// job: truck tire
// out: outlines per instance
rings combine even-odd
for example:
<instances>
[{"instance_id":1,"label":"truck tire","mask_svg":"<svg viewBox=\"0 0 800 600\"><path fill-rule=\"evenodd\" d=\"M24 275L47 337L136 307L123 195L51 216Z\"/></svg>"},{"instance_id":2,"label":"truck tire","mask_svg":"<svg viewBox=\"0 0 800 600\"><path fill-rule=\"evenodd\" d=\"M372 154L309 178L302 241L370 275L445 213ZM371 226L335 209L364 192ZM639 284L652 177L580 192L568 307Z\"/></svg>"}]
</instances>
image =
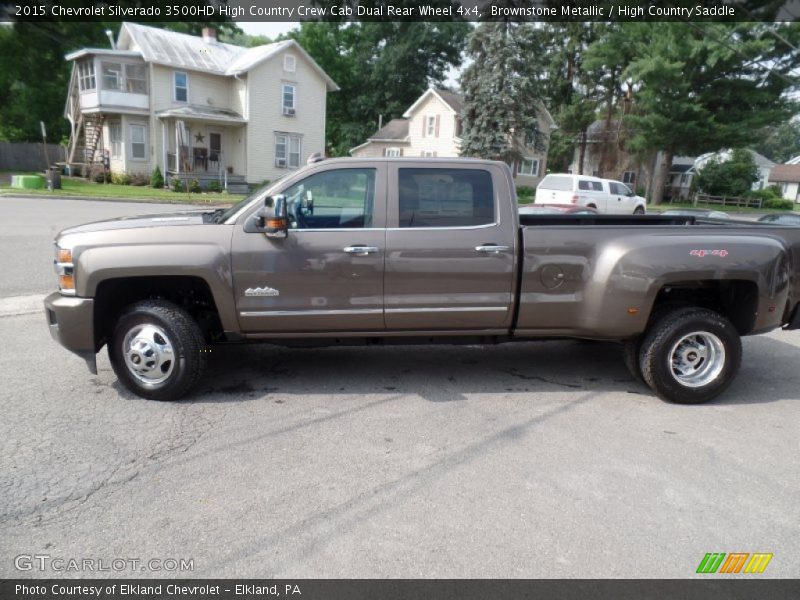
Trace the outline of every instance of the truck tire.
<instances>
[{"instance_id":1,"label":"truck tire","mask_svg":"<svg viewBox=\"0 0 800 600\"><path fill-rule=\"evenodd\" d=\"M640 366L640 358L641 338L636 338L636 339L625 341L623 345L623 357L626 368L635 381L639 383L645 383Z\"/></svg>"},{"instance_id":2,"label":"truck tire","mask_svg":"<svg viewBox=\"0 0 800 600\"><path fill-rule=\"evenodd\" d=\"M131 305L124 311L118 320L108 345L108 352L111 364L118 379L128 390L143 398L165 401L176 400L187 394L199 380L205 364L204 337L198 325L188 313L173 303L160 300L146 300Z\"/></svg>"},{"instance_id":3,"label":"truck tire","mask_svg":"<svg viewBox=\"0 0 800 600\"><path fill-rule=\"evenodd\" d=\"M708 401L720 394L730 385L739 370L742 354L741 340L737 330L726 317L711 310L699 308L680 308L664 314L651 327L642 340L639 362L644 380L662 399L683 404L696 404Z\"/></svg>"},{"instance_id":4,"label":"truck tire","mask_svg":"<svg viewBox=\"0 0 800 600\"><path fill-rule=\"evenodd\" d=\"M634 211L633 214L636 215L643 215L645 214L645 210L643 207L639 206L637 206Z\"/></svg>"}]
</instances>

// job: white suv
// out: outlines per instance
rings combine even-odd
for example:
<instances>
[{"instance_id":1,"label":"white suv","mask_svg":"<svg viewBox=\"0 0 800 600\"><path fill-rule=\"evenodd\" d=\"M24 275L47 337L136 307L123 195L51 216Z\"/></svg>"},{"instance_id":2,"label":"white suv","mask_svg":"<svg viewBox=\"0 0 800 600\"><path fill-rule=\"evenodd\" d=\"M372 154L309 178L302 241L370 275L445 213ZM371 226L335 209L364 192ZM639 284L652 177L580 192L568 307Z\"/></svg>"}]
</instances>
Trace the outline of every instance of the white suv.
<instances>
[{"instance_id":1,"label":"white suv","mask_svg":"<svg viewBox=\"0 0 800 600\"><path fill-rule=\"evenodd\" d=\"M646 210L646 200L642 197L636 195L622 182L585 175L559 174L548 174L538 185L534 203L559 204L574 204L596 208L600 213L613 214L644 214Z\"/></svg>"}]
</instances>

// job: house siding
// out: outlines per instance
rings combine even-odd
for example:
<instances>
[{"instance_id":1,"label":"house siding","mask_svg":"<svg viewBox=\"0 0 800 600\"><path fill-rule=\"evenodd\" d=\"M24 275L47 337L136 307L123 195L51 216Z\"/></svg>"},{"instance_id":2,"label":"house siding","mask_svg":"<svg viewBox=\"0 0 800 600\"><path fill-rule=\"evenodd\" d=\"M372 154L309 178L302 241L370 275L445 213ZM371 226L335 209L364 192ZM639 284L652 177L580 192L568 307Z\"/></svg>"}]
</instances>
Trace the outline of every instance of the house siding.
<instances>
[{"instance_id":1,"label":"house siding","mask_svg":"<svg viewBox=\"0 0 800 600\"><path fill-rule=\"evenodd\" d=\"M351 156L359 158L366 158L383 157L386 149L391 148L397 148L402 149L402 156L419 156L410 154L410 148L407 142L402 141L394 142L384 142L370 141L368 144L352 152L351 151Z\"/></svg>"},{"instance_id":2,"label":"house siding","mask_svg":"<svg viewBox=\"0 0 800 600\"><path fill-rule=\"evenodd\" d=\"M455 157L460 155L460 145L455 136L456 118L451 109L434 94L430 94L414 111L409 120L409 150L406 156L422 156L422 152L435 152L437 157ZM427 116L439 116L438 137L435 131L432 136L427 135L427 131L423 132Z\"/></svg>"},{"instance_id":3,"label":"house siding","mask_svg":"<svg viewBox=\"0 0 800 600\"><path fill-rule=\"evenodd\" d=\"M298 134L301 138L300 156L301 167L312 153L325 151L325 133L327 88L325 82L307 61L299 54L290 49L279 53L249 71L247 79L247 94L245 100L248 110L248 130L246 138L247 172L247 183L256 183L266 180L274 180L286 174L290 169L275 167L275 132ZM282 114L282 83L290 83L296 86L295 106L296 117L287 117ZM295 72L284 72L283 67L283 57L287 52L296 55Z\"/></svg>"}]
</instances>

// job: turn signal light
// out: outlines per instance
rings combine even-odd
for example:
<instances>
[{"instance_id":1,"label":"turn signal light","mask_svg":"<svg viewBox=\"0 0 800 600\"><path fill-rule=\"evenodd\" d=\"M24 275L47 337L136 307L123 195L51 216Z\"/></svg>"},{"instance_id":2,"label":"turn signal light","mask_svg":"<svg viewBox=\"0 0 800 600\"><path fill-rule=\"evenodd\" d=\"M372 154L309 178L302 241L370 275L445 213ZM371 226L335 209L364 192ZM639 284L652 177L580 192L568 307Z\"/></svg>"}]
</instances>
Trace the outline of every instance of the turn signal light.
<instances>
[{"instance_id":1,"label":"turn signal light","mask_svg":"<svg viewBox=\"0 0 800 600\"><path fill-rule=\"evenodd\" d=\"M63 274L59 276L59 286L61 290L74 290L74 276L71 274Z\"/></svg>"},{"instance_id":2,"label":"turn signal light","mask_svg":"<svg viewBox=\"0 0 800 600\"><path fill-rule=\"evenodd\" d=\"M271 218L267 220L266 227L273 229L279 229L286 228L287 224L285 219L275 219Z\"/></svg>"},{"instance_id":3,"label":"turn signal light","mask_svg":"<svg viewBox=\"0 0 800 600\"><path fill-rule=\"evenodd\" d=\"M57 262L62 263L72 263L72 253L70 249L59 248L57 252Z\"/></svg>"}]
</instances>

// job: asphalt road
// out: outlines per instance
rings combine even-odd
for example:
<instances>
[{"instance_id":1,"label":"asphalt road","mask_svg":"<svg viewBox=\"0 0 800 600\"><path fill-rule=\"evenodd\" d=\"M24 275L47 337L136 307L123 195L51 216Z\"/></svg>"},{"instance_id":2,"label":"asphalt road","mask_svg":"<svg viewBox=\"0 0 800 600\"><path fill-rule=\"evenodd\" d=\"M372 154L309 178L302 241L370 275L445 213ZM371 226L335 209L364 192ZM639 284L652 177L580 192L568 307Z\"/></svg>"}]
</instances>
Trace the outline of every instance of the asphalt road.
<instances>
[{"instance_id":1,"label":"asphalt road","mask_svg":"<svg viewBox=\"0 0 800 600\"><path fill-rule=\"evenodd\" d=\"M2 311L15 303L9 296L34 295L52 287L51 234L65 224L142 211L142 205L0 199L2 266L9 274L0 281L0 375L4 383L0 411L0 577L47 576L480 577L689 577L707 552L769 552L775 555L762 577L800 576L800 541L798 537L800 477L800 331L747 338L742 372L730 392L711 404L691 407L666 404L629 378L616 345L565 341L482 347L292 349L257 346L216 349L199 392L187 402L161 403L142 400L119 388L103 351L97 377L50 339L39 307ZM193 560L194 571L64 572L15 569L15 556L95 559L182 559ZM146 204L146 211L175 209Z\"/></svg>"}]
</instances>

